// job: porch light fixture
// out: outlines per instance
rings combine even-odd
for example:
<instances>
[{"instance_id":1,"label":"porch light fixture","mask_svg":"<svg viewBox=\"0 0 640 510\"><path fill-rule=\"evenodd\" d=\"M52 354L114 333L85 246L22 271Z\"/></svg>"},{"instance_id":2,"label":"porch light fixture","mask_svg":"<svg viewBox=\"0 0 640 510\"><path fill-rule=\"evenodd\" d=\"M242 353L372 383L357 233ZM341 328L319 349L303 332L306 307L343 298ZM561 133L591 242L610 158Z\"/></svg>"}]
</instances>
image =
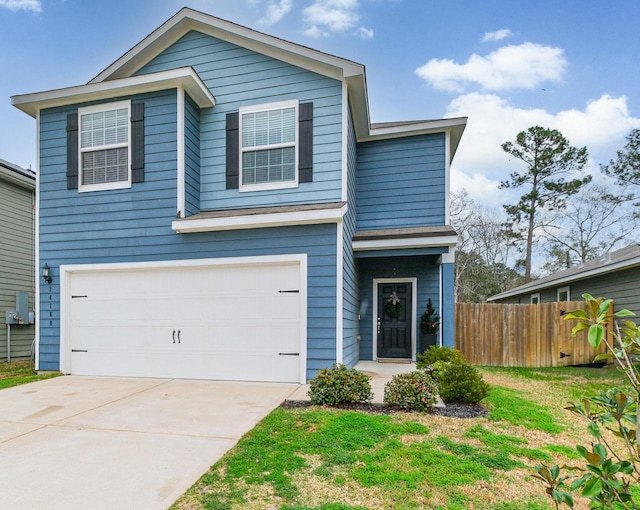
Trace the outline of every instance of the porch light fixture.
<instances>
[{"instance_id":1,"label":"porch light fixture","mask_svg":"<svg viewBox=\"0 0 640 510\"><path fill-rule=\"evenodd\" d=\"M42 278L43 276L45 282L49 284L53 283L52 282L52 278L50 274L50 268L46 262L42 269Z\"/></svg>"}]
</instances>

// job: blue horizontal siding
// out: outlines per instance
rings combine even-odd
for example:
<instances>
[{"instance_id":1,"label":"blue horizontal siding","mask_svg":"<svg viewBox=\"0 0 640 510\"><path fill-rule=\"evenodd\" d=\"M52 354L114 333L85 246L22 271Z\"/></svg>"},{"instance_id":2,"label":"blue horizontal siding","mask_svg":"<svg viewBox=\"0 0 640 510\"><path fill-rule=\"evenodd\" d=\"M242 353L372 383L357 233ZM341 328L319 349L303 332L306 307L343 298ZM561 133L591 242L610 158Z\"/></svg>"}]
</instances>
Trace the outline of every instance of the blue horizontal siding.
<instances>
[{"instance_id":1,"label":"blue horizontal siding","mask_svg":"<svg viewBox=\"0 0 640 510\"><path fill-rule=\"evenodd\" d=\"M360 358L366 360L373 360L373 344L376 340L373 336L374 319L373 312L373 303L377 298L376 289L374 292L373 283L374 278L417 278L417 316L413 324L418 338L419 338L419 324L420 316L426 307L427 299L431 298L435 308L440 314L440 271L437 256L414 256L416 257L376 258L357 259L357 264L359 279L359 290L362 302L367 304L366 311L361 317L360 326L361 341L360 346ZM453 320L453 315L451 318L443 316L445 320Z\"/></svg>"},{"instance_id":2,"label":"blue horizontal siding","mask_svg":"<svg viewBox=\"0 0 640 510\"><path fill-rule=\"evenodd\" d=\"M190 97L185 94L185 203L184 217L200 212L200 124L199 109Z\"/></svg>"},{"instance_id":3,"label":"blue horizontal siding","mask_svg":"<svg viewBox=\"0 0 640 510\"><path fill-rule=\"evenodd\" d=\"M216 98L216 107L200 111L200 210L212 210L290 204L317 203L341 200L342 86L340 82L192 30L139 70L138 75L185 66L192 66ZM294 99L314 102L314 159L313 182L301 184L294 189L247 192L226 189L225 164L226 141L225 120L227 113L237 111L240 107Z\"/></svg>"},{"instance_id":4,"label":"blue horizontal siding","mask_svg":"<svg viewBox=\"0 0 640 510\"><path fill-rule=\"evenodd\" d=\"M358 206L357 225L359 230L366 230L443 225L445 221L446 182L445 177L445 134L435 134L361 143L358 144L357 200Z\"/></svg>"},{"instance_id":5,"label":"blue horizontal siding","mask_svg":"<svg viewBox=\"0 0 640 510\"><path fill-rule=\"evenodd\" d=\"M54 370L59 367L60 324L59 279L59 266L65 264L83 264L133 262L307 253L308 259L308 378L314 377L315 370L331 364L336 359L335 344L336 322L336 226L332 224L189 234L177 234L170 227L175 216L177 163L176 159L177 113L175 90L135 97L145 102L145 182L133 184L130 189L83 193L66 189L66 137L58 133L66 127L66 114L77 110L62 107L41 112L42 136L47 142L40 145L41 175L40 212L40 258L52 268L53 284L41 287L40 334L40 369ZM198 158L195 144L186 149L187 160ZM196 178L187 166L188 180ZM192 120L187 118L187 130Z\"/></svg>"},{"instance_id":6,"label":"blue horizontal siding","mask_svg":"<svg viewBox=\"0 0 640 510\"><path fill-rule=\"evenodd\" d=\"M355 133L350 110L348 116L347 149L347 198L349 207L343 223L343 349L343 363L349 367L355 365L360 358L360 334L358 317L360 300L356 263L351 245L357 226L357 185L356 181L357 159L357 149Z\"/></svg>"}]
</instances>

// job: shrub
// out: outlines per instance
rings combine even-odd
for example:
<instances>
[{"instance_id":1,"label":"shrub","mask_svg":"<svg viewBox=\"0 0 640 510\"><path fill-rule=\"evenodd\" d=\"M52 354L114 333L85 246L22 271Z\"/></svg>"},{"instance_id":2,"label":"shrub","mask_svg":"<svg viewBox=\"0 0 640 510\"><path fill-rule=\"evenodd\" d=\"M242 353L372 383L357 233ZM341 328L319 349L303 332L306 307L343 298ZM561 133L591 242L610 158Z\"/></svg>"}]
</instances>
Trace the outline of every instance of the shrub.
<instances>
[{"instance_id":1,"label":"shrub","mask_svg":"<svg viewBox=\"0 0 640 510\"><path fill-rule=\"evenodd\" d=\"M391 381L385 384L384 393L384 403L388 405L392 405L408 411L427 411L433 408L437 400L438 393L435 381L424 371L419 370L413 372L394 375Z\"/></svg>"},{"instance_id":2,"label":"shrub","mask_svg":"<svg viewBox=\"0 0 640 510\"><path fill-rule=\"evenodd\" d=\"M438 361L464 363L465 361L464 357L459 350L447 347L431 346L423 353L417 356L418 360L417 365L418 368L426 368Z\"/></svg>"},{"instance_id":3,"label":"shrub","mask_svg":"<svg viewBox=\"0 0 640 510\"><path fill-rule=\"evenodd\" d=\"M440 317L436 312L433 306L431 298L429 298L427 304L426 308L421 316L420 323L420 332L424 334L434 334L438 332L440 321Z\"/></svg>"},{"instance_id":4,"label":"shrub","mask_svg":"<svg viewBox=\"0 0 640 510\"><path fill-rule=\"evenodd\" d=\"M310 381L310 387L308 394L313 405L334 405L364 403L369 403L373 398L369 376L355 369L349 369L344 365L334 363L332 367L323 369L318 372L315 378Z\"/></svg>"},{"instance_id":5,"label":"shrub","mask_svg":"<svg viewBox=\"0 0 640 510\"><path fill-rule=\"evenodd\" d=\"M437 381L437 386L440 396L445 403L478 403L489 395L490 386L483 379L481 374L472 366L466 363L454 362L443 362L441 361L434 364L433 369L433 378Z\"/></svg>"},{"instance_id":6,"label":"shrub","mask_svg":"<svg viewBox=\"0 0 640 510\"><path fill-rule=\"evenodd\" d=\"M635 360L640 353L640 328L637 323L627 319L636 315L625 308L611 314L612 300L594 297L586 293L581 296L585 299L584 308L566 313L564 319L578 322L572 329L572 335L587 330L587 342L596 352L603 343L607 353L597 355L594 362L612 359L625 376L630 386L624 389L611 388L593 397L583 397L582 401L565 408L588 422L587 430L590 446L576 445L576 451L582 458L582 466L548 466L543 464L536 467L536 477L546 485L545 490L555 503L557 509L562 503L572 508L575 504L569 491L581 490L581 495L591 501L590 508L624 509L640 509L640 499L638 491L640 484L640 445L638 441L637 426L640 422L640 375ZM620 441L609 441L604 433L605 428ZM615 321L613 331L609 331L611 321Z\"/></svg>"}]
</instances>

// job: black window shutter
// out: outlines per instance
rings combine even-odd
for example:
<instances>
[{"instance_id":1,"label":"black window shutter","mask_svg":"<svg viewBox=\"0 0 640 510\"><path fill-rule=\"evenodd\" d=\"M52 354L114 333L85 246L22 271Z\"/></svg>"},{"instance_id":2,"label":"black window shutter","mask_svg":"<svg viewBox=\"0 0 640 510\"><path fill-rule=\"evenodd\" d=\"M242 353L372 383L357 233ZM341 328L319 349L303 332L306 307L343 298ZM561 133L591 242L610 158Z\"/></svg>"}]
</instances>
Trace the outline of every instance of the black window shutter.
<instances>
[{"instance_id":1,"label":"black window shutter","mask_svg":"<svg viewBox=\"0 0 640 510\"><path fill-rule=\"evenodd\" d=\"M131 168L132 173L131 178L132 183L137 183L144 182L144 103L133 103L131 106L131 155L132 155Z\"/></svg>"},{"instance_id":2,"label":"black window shutter","mask_svg":"<svg viewBox=\"0 0 640 510\"><path fill-rule=\"evenodd\" d=\"M78 189L78 154L79 150L78 141L78 113L72 113L67 115L67 169L66 173L67 181L67 189Z\"/></svg>"},{"instance_id":3,"label":"black window shutter","mask_svg":"<svg viewBox=\"0 0 640 510\"><path fill-rule=\"evenodd\" d=\"M299 182L313 182L313 102L301 103L299 106L299 153L298 157L299 173Z\"/></svg>"},{"instance_id":4,"label":"black window shutter","mask_svg":"<svg viewBox=\"0 0 640 510\"><path fill-rule=\"evenodd\" d=\"M235 112L226 114L226 189L239 189L239 113Z\"/></svg>"}]
</instances>

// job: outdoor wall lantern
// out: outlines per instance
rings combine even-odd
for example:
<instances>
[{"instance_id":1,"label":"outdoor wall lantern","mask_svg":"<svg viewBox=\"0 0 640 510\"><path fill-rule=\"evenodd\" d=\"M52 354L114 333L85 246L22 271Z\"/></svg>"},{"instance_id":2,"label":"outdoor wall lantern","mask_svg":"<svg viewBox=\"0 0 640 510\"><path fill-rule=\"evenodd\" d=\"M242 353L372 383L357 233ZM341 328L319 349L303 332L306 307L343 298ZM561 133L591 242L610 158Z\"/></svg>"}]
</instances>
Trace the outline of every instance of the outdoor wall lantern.
<instances>
[{"instance_id":1,"label":"outdoor wall lantern","mask_svg":"<svg viewBox=\"0 0 640 510\"><path fill-rule=\"evenodd\" d=\"M42 269L42 278L43 276L45 282L49 284L53 283L52 282L52 278L50 274L50 268L46 262Z\"/></svg>"}]
</instances>

